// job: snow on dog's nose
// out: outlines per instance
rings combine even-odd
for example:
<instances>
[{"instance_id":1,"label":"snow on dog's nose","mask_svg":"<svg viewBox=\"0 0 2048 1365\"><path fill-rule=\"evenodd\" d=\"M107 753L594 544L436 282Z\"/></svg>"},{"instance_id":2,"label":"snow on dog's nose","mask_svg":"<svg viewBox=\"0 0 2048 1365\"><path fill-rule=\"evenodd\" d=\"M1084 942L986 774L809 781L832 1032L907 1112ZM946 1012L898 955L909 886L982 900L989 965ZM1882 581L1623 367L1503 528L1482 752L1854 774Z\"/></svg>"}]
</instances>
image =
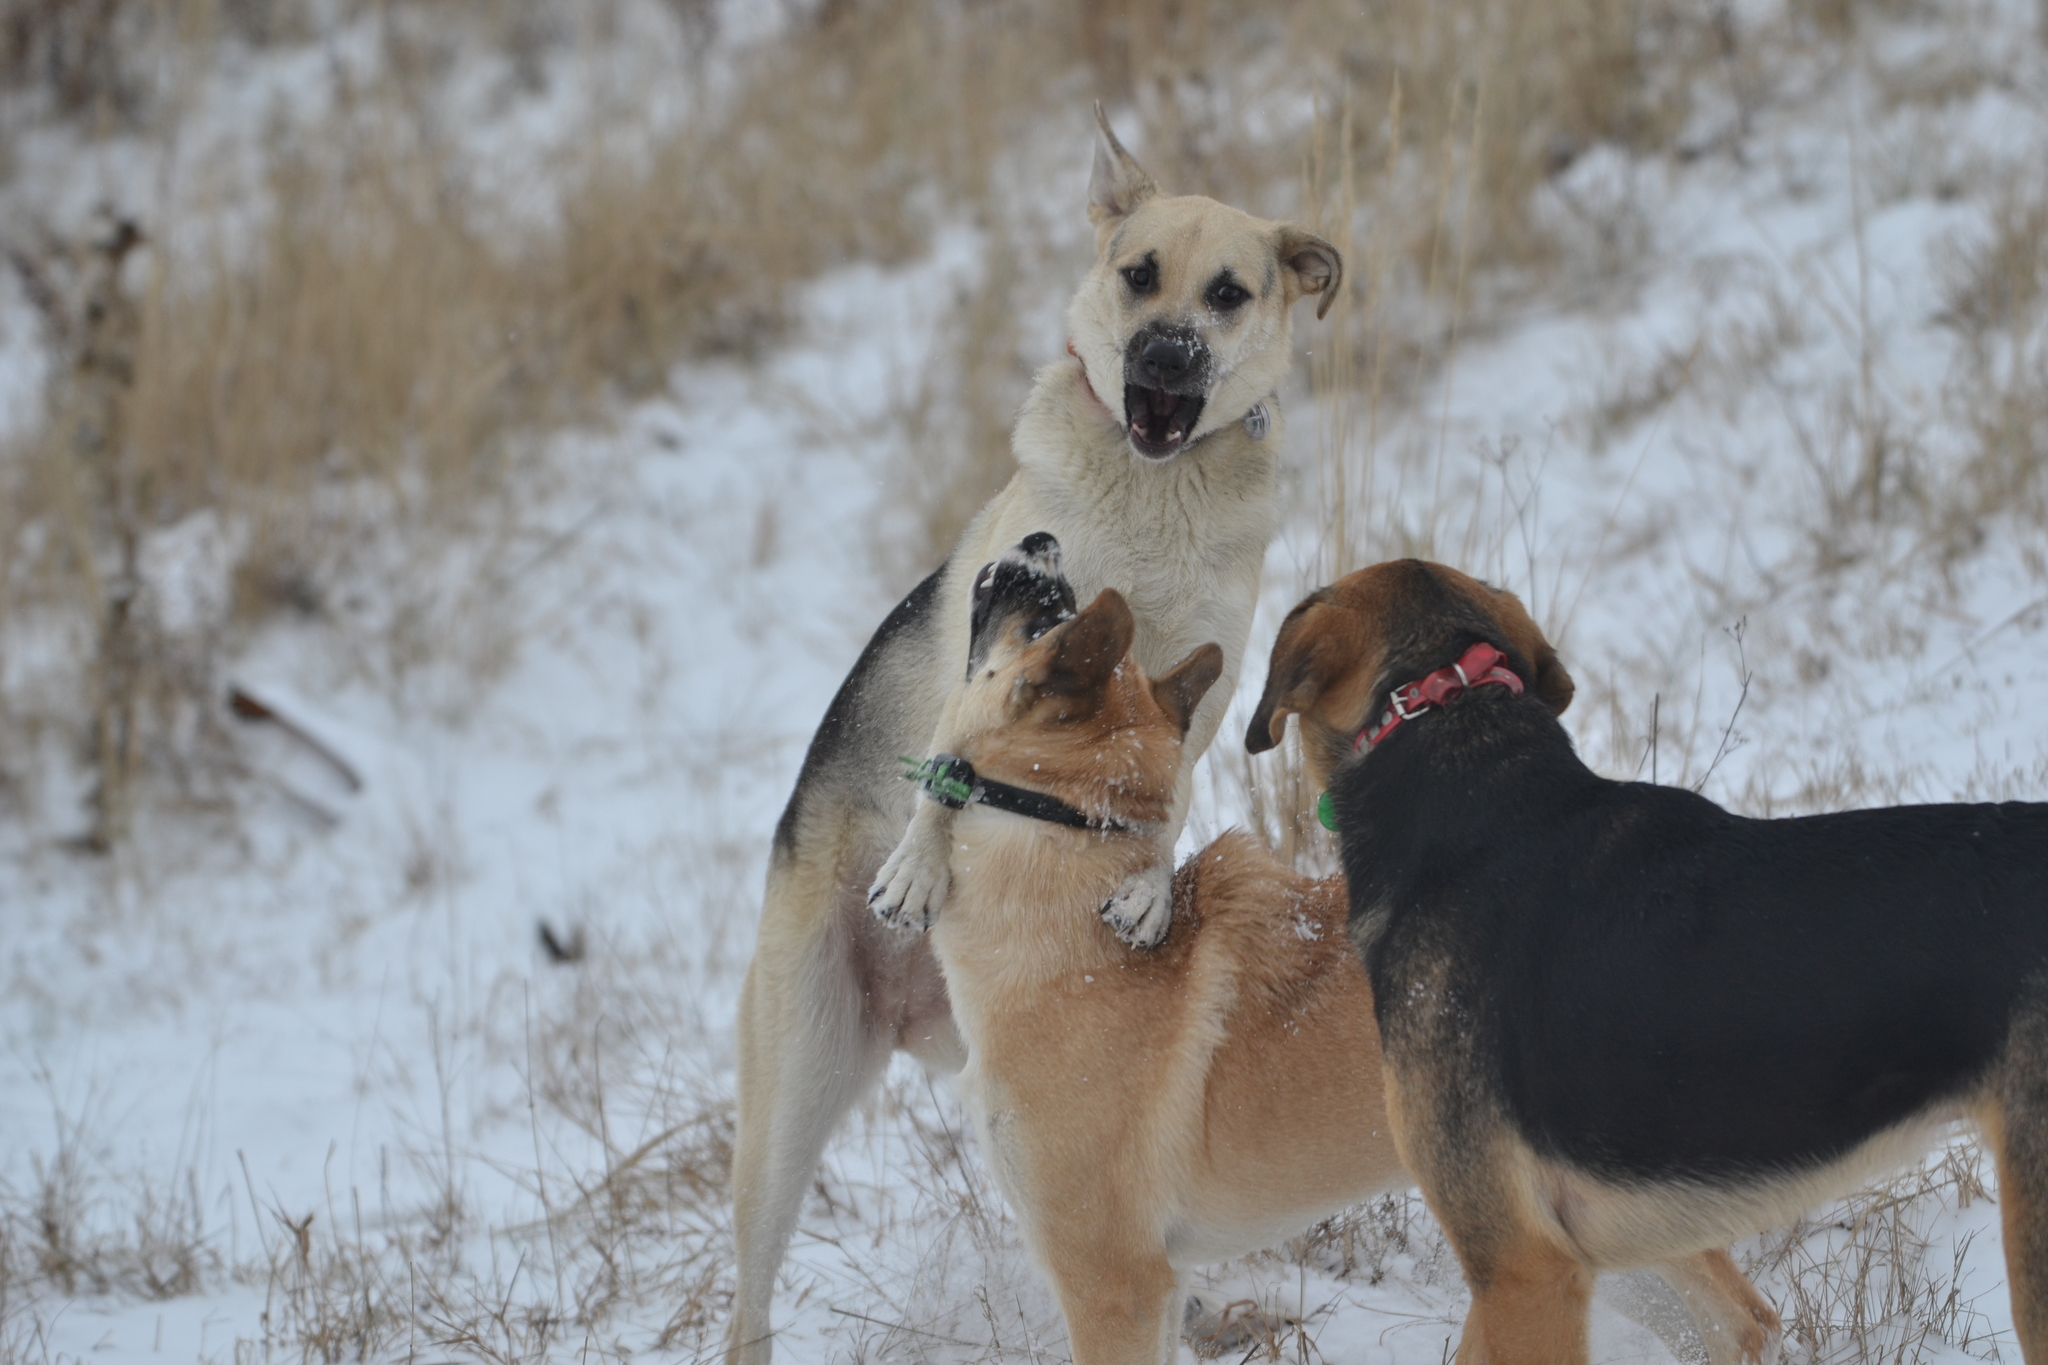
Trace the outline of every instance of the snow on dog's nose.
<instances>
[{"instance_id":1,"label":"snow on dog's nose","mask_svg":"<svg viewBox=\"0 0 2048 1365\"><path fill-rule=\"evenodd\" d=\"M1023 616L1025 639L1035 639L1059 623L1074 618L1077 602L1071 586L1060 573L1060 549L1056 537L1044 531L1031 534L980 570L973 585L970 648L966 674L970 679L984 664L995 641L1010 623Z\"/></svg>"}]
</instances>

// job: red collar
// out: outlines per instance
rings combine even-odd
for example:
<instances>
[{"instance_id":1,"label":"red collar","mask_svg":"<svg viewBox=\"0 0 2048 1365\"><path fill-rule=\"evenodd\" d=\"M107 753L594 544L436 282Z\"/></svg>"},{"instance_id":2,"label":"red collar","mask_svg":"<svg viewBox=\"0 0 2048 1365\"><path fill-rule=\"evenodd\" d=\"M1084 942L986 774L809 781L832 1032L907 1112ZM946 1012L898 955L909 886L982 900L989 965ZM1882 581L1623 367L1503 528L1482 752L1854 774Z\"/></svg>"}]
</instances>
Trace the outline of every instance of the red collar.
<instances>
[{"instance_id":1,"label":"red collar","mask_svg":"<svg viewBox=\"0 0 2048 1365\"><path fill-rule=\"evenodd\" d=\"M1091 397L1114 421L1116 416L1096 391L1088 374L1085 360L1080 354L1073 340L1069 338L1066 342L1066 352L1081 364L1084 382L1087 387ZM1117 425L1124 426L1123 422Z\"/></svg>"},{"instance_id":2,"label":"red collar","mask_svg":"<svg viewBox=\"0 0 2048 1365\"><path fill-rule=\"evenodd\" d=\"M1480 641L1469 648L1457 662L1392 690L1387 709L1376 724L1360 731L1353 744L1354 751L1375 746L1403 722L1431 709L1444 705L1470 689L1486 685L1506 686L1514 696L1525 691L1520 677L1503 666L1506 657L1495 647Z\"/></svg>"}]
</instances>

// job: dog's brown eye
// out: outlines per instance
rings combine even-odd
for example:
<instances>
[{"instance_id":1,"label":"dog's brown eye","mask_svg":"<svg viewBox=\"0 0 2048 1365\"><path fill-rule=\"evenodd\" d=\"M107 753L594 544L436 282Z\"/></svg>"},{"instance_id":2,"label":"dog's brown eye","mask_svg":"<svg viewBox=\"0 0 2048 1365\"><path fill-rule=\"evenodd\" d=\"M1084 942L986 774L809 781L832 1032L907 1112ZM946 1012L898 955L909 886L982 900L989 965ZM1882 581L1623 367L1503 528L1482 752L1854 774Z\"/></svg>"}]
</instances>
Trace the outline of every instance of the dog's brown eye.
<instances>
[{"instance_id":1,"label":"dog's brown eye","mask_svg":"<svg viewBox=\"0 0 2048 1365\"><path fill-rule=\"evenodd\" d=\"M1222 281L1214 285L1209 292L1209 301L1212 307L1221 310L1229 310L1240 306L1251 297L1250 292L1232 281Z\"/></svg>"},{"instance_id":2,"label":"dog's brown eye","mask_svg":"<svg viewBox=\"0 0 2048 1365\"><path fill-rule=\"evenodd\" d=\"M1121 273L1131 289L1135 292L1142 294L1150 292L1154 283L1154 271L1148 264L1125 268Z\"/></svg>"}]
</instances>

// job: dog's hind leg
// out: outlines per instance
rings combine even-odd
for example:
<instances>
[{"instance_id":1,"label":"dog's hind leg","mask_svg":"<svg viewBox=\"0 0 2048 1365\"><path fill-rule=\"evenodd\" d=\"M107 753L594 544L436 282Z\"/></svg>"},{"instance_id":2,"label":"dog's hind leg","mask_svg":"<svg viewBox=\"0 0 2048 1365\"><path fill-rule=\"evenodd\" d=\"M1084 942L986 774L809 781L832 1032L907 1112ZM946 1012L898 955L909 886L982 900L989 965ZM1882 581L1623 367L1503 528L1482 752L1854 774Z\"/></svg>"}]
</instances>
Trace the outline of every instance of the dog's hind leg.
<instances>
[{"instance_id":1,"label":"dog's hind leg","mask_svg":"<svg viewBox=\"0 0 2048 1365\"><path fill-rule=\"evenodd\" d=\"M797 891L793 875L772 877L762 936L742 991L738 1034L739 1088L733 1183L737 1283L727 1345L727 1365L766 1365L772 1354L770 1308L776 1277L825 1143L847 1111L872 1087L891 1057L893 1035L868 1011L854 942L833 910L799 921L801 908L776 901Z\"/></svg>"},{"instance_id":2,"label":"dog's hind leg","mask_svg":"<svg viewBox=\"0 0 2048 1365\"><path fill-rule=\"evenodd\" d=\"M2024 1360L2036 1365L2048 1363L2048 1019L2037 1017L2019 1022L2002 1068L2003 1078L1978 1114L1979 1124L1996 1160L2002 1239L2015 1330Z\"/></svg>"},{"instance_id":3,"label":"dog's hind leg","mask_svg":"<svg viewBox=\"0 0 2048 1365\"><path fill-rule=\"evenodd\" d=\"M1738 1268L1726 1249L1715 1249L1664 1264L1658 1270L1692 1314L1712 1365L1775 1365L1782 1347L1782 1324L1777 1312Z\"/></svg>"},{"instance_id":4,"label":"dog's hind leg","mask_svg":"<svg viewBox=\"0 0 2048 1365\"><path fill-rule=\"evenodd\" d=\"M1588 1358L1588 1316L1594 1279L1592 1272L1567 1251L1526 1230L1518 1230L1509 1240L1490 1248L1482 1263L1461 1254L1474 1295L1457 1352L1458 1365L1582 1365Z\"/></svg>"}]
</instances>

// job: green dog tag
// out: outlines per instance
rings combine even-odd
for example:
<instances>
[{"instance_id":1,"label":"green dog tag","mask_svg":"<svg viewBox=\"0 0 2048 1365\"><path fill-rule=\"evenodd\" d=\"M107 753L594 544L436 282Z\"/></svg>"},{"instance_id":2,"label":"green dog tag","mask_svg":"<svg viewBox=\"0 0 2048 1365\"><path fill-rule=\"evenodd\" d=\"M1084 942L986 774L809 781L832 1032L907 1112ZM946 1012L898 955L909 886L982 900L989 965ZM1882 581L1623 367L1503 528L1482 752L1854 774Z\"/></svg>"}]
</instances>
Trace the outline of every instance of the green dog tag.
<instances>
[{"instance_id":1,"label":"green dog tag","mask_svg":"<svg viewBox=\"0 0 2048 1365\"><path fill-rule=\"evenodd\" d=\"M1318 796L1315 809L1318 820L1326 829L1337 833L1338 827L1331 793L1326 790Z\"/></svg>"}]
</instances>

